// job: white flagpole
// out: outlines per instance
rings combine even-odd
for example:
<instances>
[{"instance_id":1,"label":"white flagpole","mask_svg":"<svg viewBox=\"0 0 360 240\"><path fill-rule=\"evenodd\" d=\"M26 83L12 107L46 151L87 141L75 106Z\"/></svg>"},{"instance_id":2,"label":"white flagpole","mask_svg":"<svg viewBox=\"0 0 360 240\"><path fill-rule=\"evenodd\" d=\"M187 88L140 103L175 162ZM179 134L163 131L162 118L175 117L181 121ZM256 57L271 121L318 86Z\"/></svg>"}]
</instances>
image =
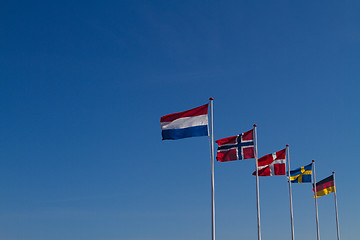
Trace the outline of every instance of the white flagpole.
<instances>
[{"instance_id":1,"label":"white flagpole","mask_svg":"<svg viewBox=\"0 0 360 240\"><path fill-rule=\"evenodd\" d=\"M337 234L337 239L340 240L339 224L338 221L338 213L337 202L336 193L335 178L335 172L332 172L334 181L334 196L335 202L336 218Z\"/></svg>"},{"instance_id":2,"label":"white flagpole","mask_svg":"<svg viewBox=\"0 0 360 240\"><path fill-rule=\"evenodd\" d=\"M255 157L256 169L256 189L257 207L257 224L258 236L258 240L261 240L261 234L260 217L260 209L259 192L259 183L258 168L258 164L257 147L257 132L256 130L257 126L258 125L254 124L254 146L255 152L254 152Z\"/></svg>"},{"instance_id":3,"label":"white flagpole","mask_svg":"<svg viewBox=\"0 0 360 240\"><path fill-rule=\"evenodd\" d=\"M316 218L317 235L317 240L320 240L319 225L318 215L317 198L316 180L315 167L315 160L312 160L313 174L313 182L314 190L315 202Z\"/></svg>"},{"instance_id":4,"label":"white flagpole","mask_svg":"<svg viewBox=\"0 0 360 240\"><path fill-rule=\"evenodd\" d=\"M289 149L289 145L286 145L287 160L288 164L287 163L288 173L289 193L290 207L291 225L291 232L292 240L294 240L295 239L294 234L294 229L293 212L292 195L290 172L290 164Z\"/></svg>"},{"instance_id":5,"label":"white flagpole","mask_svg":"<svg viewBox=\"0 0 360 240\"><path fill-rule=\"evenodd\" d=\"M212 240L215 240L215 208L214 189L214 146L213 127L213 100L215 100L211 97L210 99L209 97L210 103L210 140L211 160L211 200L212 206L211 210L212 214L212 221L211 219L212 225Z\"/></svg>"}]
</instances>

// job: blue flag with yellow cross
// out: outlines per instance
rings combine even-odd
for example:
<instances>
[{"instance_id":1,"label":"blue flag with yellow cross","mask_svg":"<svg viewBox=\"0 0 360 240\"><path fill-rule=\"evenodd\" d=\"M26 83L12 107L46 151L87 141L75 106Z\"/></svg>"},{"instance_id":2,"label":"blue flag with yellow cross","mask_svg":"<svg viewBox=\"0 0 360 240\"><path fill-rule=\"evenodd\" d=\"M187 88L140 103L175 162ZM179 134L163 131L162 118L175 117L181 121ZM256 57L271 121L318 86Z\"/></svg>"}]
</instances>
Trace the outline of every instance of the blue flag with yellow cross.
<instances>
[{"instance_id":1,"label":"blue flag with yellow cross","mask_svg":"<svg viewBox=\"0 0 360 240\"><path fill-rule=\"evenodd\" d=\"M294 170L290 171L290 179L292 183L302 183L311 182L312 170L312 162L311 164L304 166Z\"/></svg>"}]
</instances>

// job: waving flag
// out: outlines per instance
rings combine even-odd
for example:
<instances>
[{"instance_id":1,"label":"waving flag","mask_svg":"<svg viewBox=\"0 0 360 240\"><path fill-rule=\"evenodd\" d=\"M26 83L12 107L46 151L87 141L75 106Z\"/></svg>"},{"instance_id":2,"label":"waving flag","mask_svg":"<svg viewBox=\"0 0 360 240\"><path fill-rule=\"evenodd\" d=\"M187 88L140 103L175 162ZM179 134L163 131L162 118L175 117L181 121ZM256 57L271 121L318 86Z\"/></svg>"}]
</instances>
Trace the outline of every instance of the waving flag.
<instances>
[{"instance_id":1,"label":"waving flag","mask_svg":"<svg viewBox=\"0 0 360 240\"><path fill-rule=\"evenodd\" d=\"M215 142L218 144L217 155L216 159L221 162L224 162L238 160L249 159L254 158L254 142L253 129L249 131L232 137L220 139Z\"/></svg>"},{"instance_id":2,"label":"waving flag","mask_svg":"<svg viewBox=\"0 0 360 240\"><path fill-rule=\"evenodd\" d=\"M312 172L312 163L310 164L290 171L290 179L292 183L300 183L311 182Z\"/></svg>"},{"instance_id":3,"label":"waving flag","mask_svg":"<svg viewBox=\"0 0 360 240\"><path fill-rule=\"evenodd\" d=\"M334 179L333 175L330 176L322 180L317 183L316 182L316 196L318 197L326 195L330 193L335 192L335 188ZM313 192L315 189L315 188L313 188Z\"/></svg>"},{"instance_id":4,"label":"waving flag","mask_svg":"<svg viewBox=\"0 0 360 240\"><path fill-rule=\"evenodd\" d=\"M170 114L163 116L160 121L161 125L162 133L163 140L174 140L191 137L202 136L208 136L208 104L189 110L182 112Z\"/></svg>"},{"instance_id":5,"label":"waving flag","mask_svg":"<svg viewBox=\"0 0 360 240\"><path fill-rule=\"evenodd\" d=\"M261 176L285 175L286 150L287 149L283 149L283 150L270 154L264 156L258 159L258 175ZM254 171L253 175L256 175L256 171Z\"/></svg>"}]
</instances>

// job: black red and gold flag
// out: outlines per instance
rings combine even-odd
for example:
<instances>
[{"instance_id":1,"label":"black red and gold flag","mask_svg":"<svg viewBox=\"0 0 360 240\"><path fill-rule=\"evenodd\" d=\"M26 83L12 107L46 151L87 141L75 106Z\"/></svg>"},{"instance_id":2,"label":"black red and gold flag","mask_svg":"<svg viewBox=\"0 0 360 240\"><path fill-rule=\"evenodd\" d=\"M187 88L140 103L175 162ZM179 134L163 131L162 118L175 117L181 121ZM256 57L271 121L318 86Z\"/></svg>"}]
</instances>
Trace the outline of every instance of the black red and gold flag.
<instances>
[{"instance_id":1,"label":"black red and gold flag","mask_svg":"<svg viewBox=\"0 0 360 240\"><path fill-rule=\"evenodd\" d=\"M317 183L316 184L316 196L318 197L326 195L330 193L335 192L335 188L334 179L333 175L330 176L322 180ZM314 188L313 191L315 190Z\"/></svg>"}]
</instances>

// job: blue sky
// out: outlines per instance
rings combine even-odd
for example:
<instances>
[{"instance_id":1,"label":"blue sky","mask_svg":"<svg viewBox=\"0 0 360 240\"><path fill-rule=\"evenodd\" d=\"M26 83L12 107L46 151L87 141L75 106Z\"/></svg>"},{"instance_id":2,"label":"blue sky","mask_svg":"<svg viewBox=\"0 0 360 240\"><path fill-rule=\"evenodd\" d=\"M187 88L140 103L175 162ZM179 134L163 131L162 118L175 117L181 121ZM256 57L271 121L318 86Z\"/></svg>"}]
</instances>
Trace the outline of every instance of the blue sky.
<instances>
[{"instance_id":1,"label":"blue sky","mask_svg":"<svg viewBox=\"0 0 360 240\"><path fill-rule=\"evenodd\" d=\"M162 142L159 120L161 116L199 106L208 102L209 97L214 97L214 139L232 136L251 129L254 123L258 123L258 152L263 155L282 149L289 143L292 168L303 166L315 159L317 179L321 180L336 171L341 238L351 240L357 240L357 227L360 221L357 189L359 126L360 2L355 0L339 1L328 0L312 1L198 1L30 1L4 1L0 10L0 100L1 131L0 144L0 240L156 240L211 239L210 156L208 138L204 137ZM215 164L216 239L256 239L256 216L254 160ZM261 223L263 239L290 239L288 188L285 177L260 178ZM310 184L293 185L295 237L299 239L316 239L314 203ZM335 217L333 194L318 199L321 239L336 239Z\"/></svg>"}]
</instances>

